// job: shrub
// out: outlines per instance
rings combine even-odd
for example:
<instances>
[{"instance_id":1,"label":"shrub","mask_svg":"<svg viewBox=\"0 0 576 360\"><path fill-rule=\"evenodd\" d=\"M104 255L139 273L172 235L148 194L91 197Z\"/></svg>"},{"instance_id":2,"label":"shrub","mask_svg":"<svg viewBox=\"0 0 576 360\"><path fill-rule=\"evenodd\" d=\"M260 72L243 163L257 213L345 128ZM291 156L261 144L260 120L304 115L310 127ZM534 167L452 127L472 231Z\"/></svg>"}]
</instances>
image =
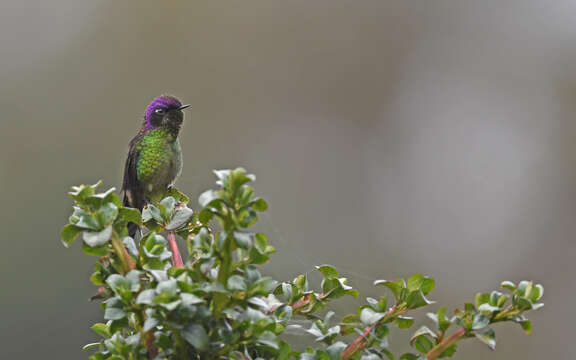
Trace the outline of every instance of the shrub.
<instances>
[{"instance_id":1,"label":"shrub","mask_svg":"<svg viewBox=\"0 0 576 360\"><path fill-rule=\"evenodd\" d=\"M103 340L86 346L84 350L95 350L91 360L180 359L360 359L364 360L387 359L414 360L452 357L460 340L474 338L495 349L495 335L492 324L508 321L517 322L527 334L533 327L524 314L542 307L543 286L527 281L501 283L504 292L478 293L473 301L450 313L443 307L428 316L435 326L418 328L409 340L414 352L396 356L388 343L389 332L394 328L407 329L415 322L409 314L412 310L430 305L429 295L435 284L434 280L420 273L399 280L377 280L373 283L386 291L379 299L370 298L353 313L334 322L334 312L326 310L330 302L345 296L359 297L358 291L352 288L333 266L323 265L315 267L323 277L320 289L312 290L305 275L300 275L291 281L279 282L260 273L259 266L267 262L274 251L264 234L247 230L258 220L258 214L267 209L267 203L254 195L254 190L249 184L255 177L239 169L215 171L218 189L205 191L199 199L202 209L196 213L188 207L188 197L171 188L160 203L147 205L142 212L123 206L113 189L97 194L98 184L73 187L69 194L74 201L73 213L61 234L63 244L68 247L81 235L83 252L98 257L90 280L99 288L94 298L101 299L106 323L97 323L91 327ZM315 339L318 346L297 350L283 338L286 328L296 316L308 319L311 325L306 331ZM140 225L146 234L137 242L128 236L127 225L130 221ZM187 254L183 260L176 238L184 239Z\"/></svg>"}]
</instances>

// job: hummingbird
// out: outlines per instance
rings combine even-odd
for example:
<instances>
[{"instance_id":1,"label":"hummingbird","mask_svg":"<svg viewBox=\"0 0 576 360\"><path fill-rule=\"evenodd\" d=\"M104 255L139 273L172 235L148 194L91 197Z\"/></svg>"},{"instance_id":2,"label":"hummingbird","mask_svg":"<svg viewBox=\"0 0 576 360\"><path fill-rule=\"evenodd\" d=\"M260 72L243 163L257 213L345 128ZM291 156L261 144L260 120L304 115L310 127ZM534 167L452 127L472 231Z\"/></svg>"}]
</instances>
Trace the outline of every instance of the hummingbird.
<instances>
[{"instance_id":1,"label":"hummingbird","mask_svg":"<svg viewBox=\"0 0 576 360\"><path fill-rule=\"evenodd\" d=\"M137 135L130 141L128 154L126 158L122 190L124 194L123 205L142 210L146 204L160 200L164 193L172 186L182 170L182 152L178 137L183 121L184 115L182 111L191 105L183 105L177 98L167 95L162 95L152 100L147 107L141 128ZM128 224L129 235L133 238L136 233L137 225L133 223Z\"/></svg>"}]
</instances>

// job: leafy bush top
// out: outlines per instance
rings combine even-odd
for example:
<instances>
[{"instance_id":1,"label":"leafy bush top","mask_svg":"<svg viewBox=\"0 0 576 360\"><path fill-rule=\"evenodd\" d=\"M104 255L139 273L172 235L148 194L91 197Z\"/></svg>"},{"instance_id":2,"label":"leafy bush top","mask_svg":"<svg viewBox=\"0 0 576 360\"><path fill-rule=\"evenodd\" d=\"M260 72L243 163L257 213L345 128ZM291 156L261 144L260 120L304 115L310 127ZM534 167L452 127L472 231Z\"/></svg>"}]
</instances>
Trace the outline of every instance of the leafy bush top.
<instances>
[{"instance_id":1,"label":"leafy bush top","mask_svg":"<svg viewBox=\"0 0 576 360\"><path fill-rule=\"evenodd\" d=\"M411 310L432 304L427 297L434 288L434 280L421 274L415 274L406 279L374 281L387 290L379 299L370 298L353 313L334 322L334 313L326 310L330 302L344 296L358 297L358 292L330 265L316 266L323 279L319 290L310 288L306 275L300 275L291 281L279 282L260 273L259 266L267 262L274 251L264 234L252 232L248 229L258 220L258 214L267 209L267 203L254 195L254 189L248 184L256 178L239 169L215 171L218 189L205 191L199 198L202 209L196 213L188 207L188 197L171 188L160 203L150 204L142 211L124 207L113 189L98 194L98 184L73 187L69 194L74 201L73 213L62 231L62 241L68 248L81 234L83 252L98 257L91 280L99 288L94 298L101 299L106 323L98 323L91 327L103 340L86 346L84 350L95 350L91 360L182 359L311 359L414 360L446 358L454 355L458 340L473 337L495 349L495 333L491 326L497 322L510 321L518 323L529 334L533 325L523 314L542 307L543 286L527 281L501 283L505 292L478 293L473 301L449 315L445 307L427 315L435 325L431 328L424 326L415 331L410 342L415 352L396 356L387 341L392 328L408 329L415 321L408 315ZM295 317L305 317L312 325L306 330L319 345L303 350L294 349L282 336ZM143 226L145 235L137 242L126 234L128 221ZM184 239L187 254L183 259L176 238Z\"/></svg>"}]
</instances>

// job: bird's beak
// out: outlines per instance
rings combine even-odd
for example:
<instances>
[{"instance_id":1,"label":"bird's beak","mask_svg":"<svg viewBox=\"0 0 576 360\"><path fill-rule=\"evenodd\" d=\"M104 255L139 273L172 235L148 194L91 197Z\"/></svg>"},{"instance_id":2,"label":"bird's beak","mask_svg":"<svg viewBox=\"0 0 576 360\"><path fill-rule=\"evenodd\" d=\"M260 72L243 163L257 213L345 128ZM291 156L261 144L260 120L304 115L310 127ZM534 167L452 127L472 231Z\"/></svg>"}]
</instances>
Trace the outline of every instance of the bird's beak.
<instances>
[{"instance_id":1,"label":"bird's beak","mask_svg":"<svg viewBox=\"0 0 576 360\"><path fill-rule=\"evenodd\" d=\"M187 105L183 105L178 108L178 110L183 110L191 106L190 104L185 104Z\"/></svg>"}]
</instances>

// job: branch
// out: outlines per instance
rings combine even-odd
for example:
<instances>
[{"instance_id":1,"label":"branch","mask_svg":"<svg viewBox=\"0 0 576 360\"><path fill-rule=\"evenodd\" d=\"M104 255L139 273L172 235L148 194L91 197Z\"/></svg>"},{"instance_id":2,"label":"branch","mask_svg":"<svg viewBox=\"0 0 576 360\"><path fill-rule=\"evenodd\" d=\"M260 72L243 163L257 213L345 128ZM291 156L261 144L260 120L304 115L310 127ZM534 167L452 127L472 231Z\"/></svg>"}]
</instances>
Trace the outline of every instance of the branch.
<instances>
[{"instance_id":1,"label":"branch","mask_svg":"<svg viewBox=\"0 0 576 360\"><path fill-rule=\"evenodd\" d=\"M174 267L184 267L184 264L177 244L174 233L173 231L169 231L168 234L168 239L172 254L172 262Z\"/></svg>"},{"instance_id":2,"label":"branch","mask_svg":"<svg viewBox=\"0 0 576 360\"><path fill-rule=\"evenodd\" d=\"M394 305L387 311L385 315L381 320L376 323L371 325L366 328L362 335L358 336L344 351L341 356L341 360L347 360L351 358L356 352L363 349L366 345L365 343L370 333L374 327L381 323L387 322L393 317L401 315L405 313L408 309L397 311L397 307L398 306Z\"/></svg>"},{"instance_id":3,"label":"branch","mask_svg":"<svg viewBox=\"0 0 576 360\"><path fill-rule=\"evenodd\" d=\"M341 357L342 360L346 360L351 358L356 352L364 348L365 346L365 340L369 335L372 330L372 326L368 326L365 330L362 335L357 337L345 350L342 354Z\"/></svg>"},{"instance_id":4,"label":"branch","mask_svg":"<svg viewBox=\"0 0 576 360\"><path fill-rule=\"evenodd\" d=\"M124 274L131 270L136 269L136 267L132 258L129 254L124 245L114 230L111 238L111 242L114 249L121 262L124 269Z\"/></svg>"},{"instance_id":5,"label":"branch","mask_svg":"<svg viewBox=\"0 0 576 360\"><path fill-rule=\"evenodd\" d=\"M431 349L426 355L426 360L434 360L440 356L448 347L455 343L463 337L467 333L462 327L449 336L445 338L438 344Z\"/></svg>"}]
</instances>

